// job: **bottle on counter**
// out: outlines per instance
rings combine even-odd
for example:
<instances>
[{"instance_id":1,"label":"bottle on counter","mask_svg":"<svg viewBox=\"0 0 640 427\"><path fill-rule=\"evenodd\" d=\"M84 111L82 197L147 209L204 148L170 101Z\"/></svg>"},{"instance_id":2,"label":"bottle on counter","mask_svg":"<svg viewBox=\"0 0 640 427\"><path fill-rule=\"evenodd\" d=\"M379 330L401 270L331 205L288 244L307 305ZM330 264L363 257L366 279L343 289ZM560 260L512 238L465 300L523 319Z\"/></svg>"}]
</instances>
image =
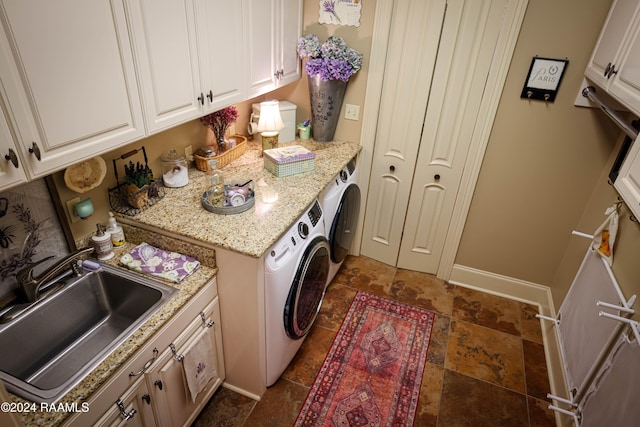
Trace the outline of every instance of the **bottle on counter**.
<instances>
[{"instance_id":1,"label":"bottle on counter","mask_svg":"<svg viewBox=\"0 0 640 427\"><path fill-rule=\"evenodd\" d=\"M110 259L114 257L113 245L111 241L111 237L104 226L100 224L96 224L97 228L97 232L92 238L93 243L94 247L98 260L106 260Z\"/></svg>"},{"instance_id":2,"label":"bottle on counter","mask_svg":"<svg viewBox=\"0 0 640 427\"><path fill-rule=\"evenodd\" d=\"M209 160L208 162L210 170L207 173L210 180L210 186L207 190L207 198L213 207L214 206L220 207L224 206L225 196L224 183L224 179L221 172L217 168L218 160Z\"/></svg>"},{"instance_id":3,"label":"bottle on counter","mask_svg":"<svg viewBox=\"0 0 640 427\"><path fill-rule=\"evenodd\" d=\"M109 211L109 216L107 230L110 234L111 241L114 248L116 248L124 245L125 241L125 237L123 229L121 225L117 222L115 217L113 213Z\"/></svg>"}]
</instances>

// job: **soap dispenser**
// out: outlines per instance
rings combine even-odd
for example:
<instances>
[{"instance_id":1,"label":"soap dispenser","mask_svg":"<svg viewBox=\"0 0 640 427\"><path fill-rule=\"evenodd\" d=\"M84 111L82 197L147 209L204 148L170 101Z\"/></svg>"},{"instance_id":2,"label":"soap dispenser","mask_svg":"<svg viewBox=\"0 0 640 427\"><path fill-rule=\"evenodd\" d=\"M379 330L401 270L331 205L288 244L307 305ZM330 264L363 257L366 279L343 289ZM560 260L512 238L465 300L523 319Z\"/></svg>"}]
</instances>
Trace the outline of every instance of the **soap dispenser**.
<instances>
[{"instance_id":1,"label":"soap dispenser","mask_svg":"<svg viewBox=\"0 0 640 427\"><path fill-rule=\"evenodd\" d=\"M96 224L97 230L96 234L92 238L95 250L98 260L107 260L113 258L115 254L114 253L110 235L106 230L104 226L100 224Z\"/></svg>"},{"instance_id":2,"label":"soap dispenser","mask_svg":"<svg viewBox=\"0 0 640 427\"><path fill-rule=\"evenodd\" d=\"M123 229L121 225L117 222L115 217L113 213L109 211L109 216L107 230L110 234L111 241L113 245L113 247L117 248L124 245L125 241L125 237Z\"/></svg>"}]
</instances>

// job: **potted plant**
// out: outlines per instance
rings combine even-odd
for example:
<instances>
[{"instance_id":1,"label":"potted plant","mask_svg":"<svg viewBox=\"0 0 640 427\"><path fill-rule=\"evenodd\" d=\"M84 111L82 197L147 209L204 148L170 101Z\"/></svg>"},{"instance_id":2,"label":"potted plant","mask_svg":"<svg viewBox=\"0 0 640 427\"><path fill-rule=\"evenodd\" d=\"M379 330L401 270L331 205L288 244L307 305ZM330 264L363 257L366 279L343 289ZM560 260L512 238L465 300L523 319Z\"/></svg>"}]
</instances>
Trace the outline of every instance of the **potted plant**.
<instances>
[{"instance_id":1,"label":"potted plant","mask_svg":"<svg viewBox=\"0 0 640 427\"><path fill-rule=\"evenodd\" d=\"M133 207L138 209L143 207L147 204L148 198L149 186L153 181L153 174L148 165L144 165L139 162L134 163L130 161L128 165L125 164L124 188L127 196L127 202Z\"/></svg>"}]
</instances>

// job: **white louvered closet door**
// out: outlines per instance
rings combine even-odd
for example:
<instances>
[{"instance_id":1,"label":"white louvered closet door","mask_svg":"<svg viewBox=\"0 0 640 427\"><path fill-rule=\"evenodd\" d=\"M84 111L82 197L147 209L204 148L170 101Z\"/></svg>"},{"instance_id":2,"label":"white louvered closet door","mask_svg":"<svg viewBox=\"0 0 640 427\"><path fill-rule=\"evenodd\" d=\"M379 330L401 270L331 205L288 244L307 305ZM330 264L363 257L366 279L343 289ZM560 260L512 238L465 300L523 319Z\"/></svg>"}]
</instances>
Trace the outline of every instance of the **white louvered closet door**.
<instances>
[{"instance_id":1,"label":"white louvered closet door","mask_svg":"<svg viewBox=\"0 0 640 427\"><path fill-rule=\"evenodd\" d=\"M394 16L385 76L395 76L385 79L383 89L361 253L391 265L436 274L440 262L470 145L472 141L488 77L501 31L510 24L506 18L509 0L447 0L446 8L436 1L423 5L421 1L407 0L406 25L399 24L400 15ZM417 36L415 28L422 28Z\"/></svg>"}]
</instances>

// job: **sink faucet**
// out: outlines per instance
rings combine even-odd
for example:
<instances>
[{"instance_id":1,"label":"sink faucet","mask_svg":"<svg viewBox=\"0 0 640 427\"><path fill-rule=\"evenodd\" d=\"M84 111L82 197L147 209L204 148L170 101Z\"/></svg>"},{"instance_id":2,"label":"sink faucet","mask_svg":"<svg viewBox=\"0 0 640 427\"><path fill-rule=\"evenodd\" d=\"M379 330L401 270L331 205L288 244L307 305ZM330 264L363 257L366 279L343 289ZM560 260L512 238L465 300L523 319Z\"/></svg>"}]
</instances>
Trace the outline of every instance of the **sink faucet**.
<instances>
[{"instance_id":1,"label":"sink faucet","mask_svg":"<svg viewBox=\"0 0 640 427\"><path fill-rule=\"evenodd\" d=\"M16 274L17 281L21 288L28 302L33 302L37 301L40 295L40 289L42 285L48 282L60 274L61 272L77 262L80 257L93 251L92 246L74 251L58 261L36 277L33 276L33 269L40 264L54 257L51 256L47 257L35 263L29 265Z\"/></svg>"}]
</instances>

